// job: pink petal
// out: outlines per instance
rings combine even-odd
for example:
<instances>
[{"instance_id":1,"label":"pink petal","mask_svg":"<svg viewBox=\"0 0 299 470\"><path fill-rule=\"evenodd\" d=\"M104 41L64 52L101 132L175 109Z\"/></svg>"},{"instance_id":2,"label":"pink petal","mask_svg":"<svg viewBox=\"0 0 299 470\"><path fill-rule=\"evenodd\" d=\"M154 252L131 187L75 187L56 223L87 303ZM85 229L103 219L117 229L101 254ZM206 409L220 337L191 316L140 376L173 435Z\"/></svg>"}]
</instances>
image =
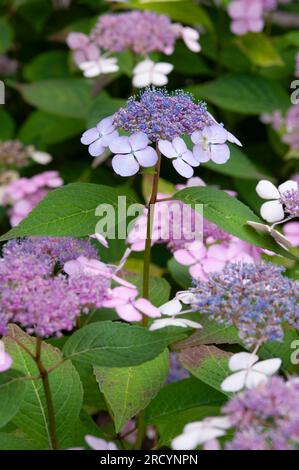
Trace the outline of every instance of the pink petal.
<instances>
[{"instance_id":1,"label":"pink petal","mask_svg":"<svg viewBox=\"0 0 299 470\"><path fill-rule=\"evenodd\" d=\"M181 159L179 158L177 158L173 160L172 163L177 172L182 176L186 178L189 178L193 176L194 172L193 168L186 163Z\"/></svg>"},{"instance_id":2,"label":"pink petal","mask_svg":"<svg viewBox=\"0 0 299 470\"><path fill-rule=\"evenodd\" d=\"M142 320L142 316L134 306L130 304L124 304L126 305L121 305L116 307L116 311L119 316L124 320L129 322Z\"/></svg>"},{"instance_id":3,"label":"pink petal","mask_svg":"<svg viewBox=\"0 0 299 470\"><path fill-rule=\"evenodd\" d=\"M140 165L144 167L150 167L154 166L157 162L158 160L158 156L154 148L149 146L150 147L147 147L143 150L135 151L134 154Z\"/></svg>"},{"instance_id":4,"label":"pink petal","mask_svg":"<svg viewBox=\"0 0 299 470\"><path fill-rule=\"evenodd\" d=\"M190 267L189 270L190 275L195 279L207 280L207 277L201 265L201 264L198 263Z\"/></svg>"},{"instance_id":5,"label":"pink petal","mask_svg":"<svg viewBox=\"0 0 299 470\"><path fill-rule=\"evenodd\" d=\"M111 151L111 152L116 153L124 154L129 153L131 152L131 148L129 138L125 136L118 136L114 141L110 143L109 147Z\"/></svg>"},{"instance_id":6,"label":"pink petal","mask_svg":"<svg viewBox=\"0 0 299 470\"><path fill-rule=\"evenodd\" d=\"M139 164L132 154L130 154L122 155L118 154L113 157L112 162L112 166L115 172L121 176L125 177L134 175L135 174L139 171Z\"/></svg>"},{"instance_id":7,"label":"pink petal","mask_svg":"<svg viewBox=\"0 0 299 470\"><path fill-rule=\"evenodd\" d=\"M68 46L72 49L81 49L87 46L89 40L88 36L82 33L78 33L74 32L73 33L69 33L66 40Z\"/></svg>"},{"instance_id":8,"label":"pink petal","mask_svg":"<svg viewBox=\"0 0 299 470\"><path fill-rule=\"evenodd\" d=\"M232 32L237 35L242 35L247 33L248 31L248 29L247 22L246 22L242 19L238 20L236 20L231 23L230 27Z\"/></svg>"},{"instance_id":9,"label":"pink petal","mask_svg":"<svg viewBox=\"0 0 299 470\"><path fill-rule=\"evenodd\" d=\"M174 257L177 262L185 266L189 266L194 264L195 262L195 260L191 253L187 250L181 249L174 252Z\"/></svg>"},{"instance_id":10,"label":"pink petal","mask_svg":"<svg viewBox=\"0 0 299 470\"><path fill-rule=\"evenodd\" d=\"M159 309L152 305L147 299L143 298L139 298L134 302L134 306L142 313L152 318L156 318L161 316Z\"/></svg>"},{"instance_id":11,"label":"pink petal","mask_svg":"<svg viewBox=\"0 0 299 470\"><path fill-rule=\"evenodd\" d=\"M252 19L248 21L248 30L251 32L260 32L263 30L264 26L264 22L262 19L256 18L257 19Z\"/></svg>"},{"instance_id":12,"label":"pink petal","mask_svg":"<svg viewBox=\"0 0 299 470\"><path fill-rule=\"evenodd\" d=\"M11 368L13 361L10 355L7 353L3 351L0 351L0 372L3 372Z\"/></svg>"}]
</instances>

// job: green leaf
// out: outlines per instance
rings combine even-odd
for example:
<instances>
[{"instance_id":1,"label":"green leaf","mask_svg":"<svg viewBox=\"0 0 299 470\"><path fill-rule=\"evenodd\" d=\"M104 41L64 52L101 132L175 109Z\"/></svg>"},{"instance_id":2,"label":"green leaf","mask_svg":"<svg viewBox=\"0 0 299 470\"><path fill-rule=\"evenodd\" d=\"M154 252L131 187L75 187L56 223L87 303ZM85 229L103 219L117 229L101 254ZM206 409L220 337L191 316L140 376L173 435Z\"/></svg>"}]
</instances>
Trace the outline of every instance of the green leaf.
<instances>
[{"instance_id":1,"label":"green leaf","mask_svg":"<svg viewBox=\"0 0 299 470\"><path fill-rule=\"evenodd\" d=\"M3 109L0 109L0 140L8 140L12 138L14 134L15 128L15 124L12 117L11 116L8 112Z\"/></svg>"},{"instance_id":2,"label":"green leaf","mask_svg":"<svg viewBox=\"0 0 299 470\"><path fill-rule=\"evenodd\" d=\"M4 17L0 17L0 54L1 54L7 51L10 47L12 43L14 34L12 27Z\"/></svg>"},{"instance_id":3,"label":"green leaf","mask_svg":"<svg viewBox=\"0 0 299 470\"><path fill-rule=\"evenodd\" d=\"M115 225L117 222L118 196L123 196L125 192L123 187L122 189L88 183L72 183L61 188L51 191L27 217L16 227L11 230L1 237L2 241L18 237L22 237L30 235L43 236L72 236L79 237L93 234L96 230L96 226L99 219L95 214L96 209L100 204L110 205L115 211ZM126 199L127 206L135 202L129 194Z\"/></svg>"},{"instance_id":4,"label":"green leaf","mask_svg":"<svg viewBox=\"0 0 299 470\"><path fill-rule=\"evenodd\" d=\"M13 357L14 368L27 376L25 394L19 410L14 419L17 426L39 446L45 449L51 448L46 404L44 391L41 379L35 378L39 376L39 372L35 362L25 350L16 343L23 343L33 354L35 351L35 338L31 337L14 325L10 327L9 336L6 336L4 340L6 351ZM73 424L78 418L82 403L82 386L77 372L70 361L66 361L49 374L49 380L53 401L59 447L64 449L71 444L70 436L73 430ZM46 368L52 367L60 362L62 358L61 351L43 342L42 351L42 359Z\"/></svg>"},{"instance_id":5,"label":"green leaf","mask_svg":"<svg viewBox=\"0 0 299 470\"><path fill-rule=\"evenodd\" d=\"M173 196L174 200L178 199L189 205L195 205L196 210L196 204L203 205L203 209L204 217L217 225L224 230L241 239L262 248L268 249L291 259L296 259L292 254L283 249L277 244L274 241L270 235L258 233L250 227L246 225L247 221L254 221L259 223L263 223L261 219L254 214L251 209L240 201L235 197L229 195L224 191L209 187L185 188L177 193ZM199 206L199 211L202 209Z\"/></svg>"},{"instance_id":6,"label":"green leaf","mask_svg":"<svg viewBox=\"0 0 299 470\"><path fill-rule=\"evenodd\" d=\"M279 110L285 111L289 106L289 97L279 83L270 80L259 76L240 74L232 74L222 77L212 82L202 85L195 85L187 88L197 98L205 99L221 108L243 114L249 114L258 115L264 113L269 113Z\"/></svg>"},{"instance_id":7,"label":"green leaf","mask_svg":"<svg viewBox=\"0 0 299 470\"><path fill-rule=\"evenodd\" d=\"M261 33L250 33L238 37L235 41L242 51L254 64L262 67L279 66L283 66L284 62L270 39L265 34Z\"/></svg>"},{"instance_id":8,"label":"green leaf","mask_svg":"<svg viewBox=\"0 0 299 470\"><path fill-rule=\"evenodd\" d=\"M284 37L288 42L290 44L296 47L299 47L299 31L297 30L293 30L295 31L291 31L284 35Z\"/></svg>"},{"instance_id":9,"label":"green leaf","mask_svg":"<svg viewBox=\"0 0 299 470\"><path fill-rule=\"evenodd\" d=\"M157 422L157 426L159 437L158 447L166 446L170 447L171 441L177 436L182 433L184 426L194 421L200 421L207 417L216 416L220 416L220 411L219 407L211 406L202 406L197 408L193 408L179 412L173 415L160 418Z\"/></svg>"},{"instance_id":10,"label":"green leaf","mask_svg":"<svg viewBox=\"0 0 299 470\"><path fill-rule=\"evenodd\" d=\"M265 178L265 174L263 174L247 156L244 152L234 145L230 145L230 158L227 163L222 165L216 164L211 161L207 163L202 164L202 166L209 169L222 174L237 178L259 180L257 179ZM267 176L266 177L271 179L271 177Z\"/></svg>"},{"instance_id":11,"label":"green leaf","mask_svg":"<svg viewBox=\"0 0 299 470\"><path fill-rule=\"evenodd\" d=\"M100 389L105 396L108 403L112 411L116 432L119 432L129 419L138 414L138 412L144 409L157 394L166 380L169 364L169 354L168 349L152 360L137 366L121 368L94 367L94 369L99 385Z\"/></svg>"},{"instance_id":12,"label":"green leaf","mask_svg":"<svg viewBox=\"0 0 299 470\"><path fill-rule=\"evenodd\" d=\"M218 324L216 321L208 319L207 315L200 315L199 321L203 328L195 331L192 335L187 338L176 345L176 349L180 349L189 348L201 345L214 344L242 344L238 334L238 330L233 326L227 326L222 324Z\"/></svg>"},{"instance_id":13,"label":"green leaf","mask_svg":"<svg viewBox=\"0 0 299 470\"><path fill-rule=\"evenodd\" d=\"M158 332L151 332L143 327L117 322L105 321L90 324L75 332L68 340L63 348L64 356L80 362L91 364L96 366L113 367L122 367L139 365L154 358L164 351L169 339L164 333Z\"/></svg>"},{"instance_id":14,"label":"green leaf","mask_svg":"<svg viewBox=\"0 0 299 470\"><path fill-rule=\"evenodd\" d=\"M31 81L37 81L44 80L53 79L70 76L70 71L68 65L68 53L65 51L58 51L49 51L35 56L33 60L24 67L24 76L26 80Z\"/></svg>"},{"instance_id":15,"label":"green leaf","mask_svg":"<svg viewBox=\"0 0 299 470\"><path fill-rule=\"evenodd\" d=\"M278 357L282 359L282 368L290 373L298 373L298 364L292 363L292 357L294 352L295 354L295 349L299 350L299 337L298 333L294 330L290 329L285 329L284 334L284 338L282 342L274 341L276 342L267 342L260 348L259 352L259 356L264 359L270 359L268 358ZM297 340L297 344L295 343Z\"/></svg>"},{"instance_id":16,"label":"green leaf","mask_svg":"<svg viewBox=\"0 0 299 470\"><path fill-rule=\"evenodd\" d=\"M178 381L164 387L147 408L145 412L146 416L146 421L153 424L157 422L162 418L165 419L166 417L175 416L182 411L201 406L220 406L225 400L225 396L221 393L195 378L191 378L179 381Z\"/></svg>"},{"instance_id":17,"label":"green leaf","mask_svg":"<svg viewBox=\"0 0 299 470\"><path fill-rule=\"evenodd\" d=\"M187 369L193 375L206 384L223 393L220 386L224 379L230 374L228 366L228 361L231 355L231 354L224 351L212 345L201 345L199 346L187 348L182 350L179 355L179 360L183 367Z\"/></svg>"},{"instance_id":18,"label":"green leaf","mask_svg":"<svg viewBox=\"0 0 299 470\"><path fill-rule=\"evenodd\" d=\"M213 25L208 15L204 9L200 6L195 4L191 1L183 1L176 0L172 1L165 1L139 2L133 1L128 4L122 4L120 8L140 9L144 10L148 10L167 15L173 20L192 25L200 25L204 27L208 30L213 30Z\"/></svg>"},{"instance_id":19,"label":"green leaf","mask_svg":"<svg viewBox=\"0 0 299 470\"><path fill-rule=\"evenodd\" d=\"M87 125L86 127L89 128L94 126L102 119L115 113L118 109L126 104L126 100L119 98L111 98L106 91L101 91L93 100L88 116Z\"/></svg>"},{"instance_id":20,"label":"green leaf","mask_svg":"<svg viewBox=\"0 0 299 470\"><path fill-rule=\"evenodd\" d=\"M19 139L25 143L32 143L36 145L49 145L59 143L71 138L81 133L85 128L85 121L83 120L63 117L37 110L37 111L32 112L22 126L19 132Z\"/></svg>"},{"instance_id":21,"label":"green leaf","mask_svg":"<svg viewBox=\"0 0 299 470\"><path fill-rule=\"evenodd\" d=\"M1 451L8 450L16 451L17 450L37 450L33 443L32 443L23 437L20 437L17 435L12 434L8 433L0 432L0 447Z\"/></svg>"},{"instance_id":22,"label":"green leaf","mask_svg":"<svg viewBox=\"0 0 299 470\"><path fill-rule=\"evenodd\" d=\"M15 416L19 409L22 403L24 396L26 386L26 382L24 379L24 375L18 371L13 369L11 369L0 373L0 401L1 405L0 410L0 428L4 426Z\"/></svg>"},{"instance_id":23,"label":"green leaf","mask_svg":"<svg viewBox=\"0 0 299 470\"><path fill-rule=\"evenodd\" d=\"M172 258L168 261L167 266L173 278L176 282L179 285L185 289L188 289L192 284L192 279L189 273L189 269L188 266L184 266L179 263L174 259L176 258Z\"/></svg>"},{"instance_id":24,"label":"green leaf","mask_svg":"<svg viewBox=\"0 0 299 470\"><path fill-rule=\"evenodd\" d=\"M91 86L89 82L83 79L54 79L36 82L29 84L16 85L16 87L21 93L25 101L35 107L51 114L78 119L86 119L89 115L89 110L93 101L91 94Z\"/></svg>"},{"instance_id":25,"label":"green leaf","mask_svg":"<svg viewBox=\"0 0 299 470\"><path fill-rule=\"evenodd\" d=\"M168 301L170 297L170 291L171 287L168 282L164 279L159 277L150 277L149 286L149 298L152 304L158 307L162 305ZM141 296L142 294L142 285L143 281L142 276L138 275L130 275L127 279L128 281L133 283L137 288Z\"/></svg>"}]
</instances>

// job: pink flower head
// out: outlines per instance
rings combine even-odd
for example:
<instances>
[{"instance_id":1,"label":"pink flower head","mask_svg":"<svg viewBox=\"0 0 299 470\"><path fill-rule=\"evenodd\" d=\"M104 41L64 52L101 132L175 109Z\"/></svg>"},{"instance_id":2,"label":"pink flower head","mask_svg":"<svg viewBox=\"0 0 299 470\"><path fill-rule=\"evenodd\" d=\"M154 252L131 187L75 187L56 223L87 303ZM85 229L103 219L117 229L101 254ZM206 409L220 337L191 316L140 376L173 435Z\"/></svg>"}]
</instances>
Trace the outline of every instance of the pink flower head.
<instances>
[{"instance_id":1,"label":"pink flower head","mask_svg":"<svg viewBox=\"0 0 299 470\"><path fill-rule=\"evenodd\" d=\"M99 55L99 50L97 46L91 42L89 37L85 34L76 32L71 32L67 37L66 41L68 46L74 51L74 55L73 55L75 63L79 66L81 63L98 59Z\"/></svg>"},{"instance_id":2,"label":"pink flower head","mask_svg":"<svg viewBox=\"0 0 299 470\"><path fill-rule=\"evenodd\" d=\"M50 190L63 185L63 181L57 171L47 171L28 178L24 177L16 180L6 187L3 196L3 204L12 206L9 212L11 226L15 226L28 215L35 206L48 194Z\"/></svg>"},{"instance_id":3,"label":"pink flower head","mask_svg":"<svg viewBox=\"0 0 299 470\"><path fill-rule=\"evenodd\" d=\"M115 172L121 176L131 176L135 174L139 171L140 166L145 167L151 167L155 165L158 159L157 153L153 148L149 146L150 141L145 133L141 132L136 132L129 137L123 136L118 137L110 143L109 147L112 152L116 154L112 160L112 166Z\"/></svg>"},{"instance_id":4,"label":"pink flower head","mask_svg":"<svg viewBox=\"0 0 299 470\"><path fill-rule=\"evenodd\" d=\"M199 166L199 160L195 159L193 153L187 147L183 139L179 137L175 137L171 142L167 140L159 140L158 145L159 149L163 155L170 159L172 159L172 163L177 172L182 176L188 178L192 177L194 172L193 167Z\"/></svg>"},{"instance_id":5,"label":"pink flower head","mask_svg":"<svg viewBox=\"0 0 299 470\"><path fill-rule=\"evenodd\" d=\"M174 257L177 262L185 266L189 266L189 274L195 279L207 280L209 274L213 272L218 272L222 270L228 262L236 262L240 261L247 262L254 262L259 256L258 251L252 251L251 247L247 243L242 241L235 237L232 237L230 241L219 244L214 244L210 246L206 247L202 242L196 241L186 245L184 249L180 249L174 252Z\"/></svg>"},{"instance_id":6,"label":"pink flower head","mask_svg":"<svg viewBox=\"0 0 299 470\"><path fill-rule=\"evenodd\" d=\"M216 123L206 127L201 131L195 131L191 136L192 141L195 145L193 151L194 156L198 162L202 163L207 162L211 160L215 163L219 164L223 164L227 162L230 156L230 151L226 141L234 141L234 143L239 143L231 134L226 131L224 127Z\"/></svg>"},{"instance_id":7,"label":"pink flower head","mask_svg":"<svg viewBox=\"0 0 299 470\"><path fill-rule=\"evenodd\" d=\"M81 139L81 143L89 146L88 149L90 156L96 157L100 155L104 152L105 148L109 146L109 144L119 136L118 132L113 124L113 116L110 116L100 121L94 128L89 129L83 133Z\"/></svg>"},{"instance_id":8,"label":"pink flower head","mask_svg":"<svg viewBox=\"0 0 299 470\"><path fill-rule=\"evenodd\" d=\"M285 224L282 229L284 234L294 247L299 246L299 222L289 222Z\"/></svg>"},{"instance_id":9,"label":"pink flower head","mask_svg":"<svg viewBox=\"0 0 299 470\"><path fill-rule=\"evenodd\" d=\"M230 3L228 7L228 13L232 20L231 25L231 30L234 34L238 35L242 35L248 32L261 32L264 26L263 15L263 6L261 0L235 0Z\"/></svg>"},{"instance_id":10,"label":"pink flower head","mask_svg":"<svg viewBox=\"0 0 299 470\"><path fill-rule=\"evenodd\" d=\"M161 316L159 309L152 305L147 299L143 298L135 299L138 295L138 290L121 286L116 288L112 289L110 299L105 302L105 307L114 308L121 319L129 322L138 321L142 320L142 314L152 318L156 318Z\"/></svg>"}]
</instances>

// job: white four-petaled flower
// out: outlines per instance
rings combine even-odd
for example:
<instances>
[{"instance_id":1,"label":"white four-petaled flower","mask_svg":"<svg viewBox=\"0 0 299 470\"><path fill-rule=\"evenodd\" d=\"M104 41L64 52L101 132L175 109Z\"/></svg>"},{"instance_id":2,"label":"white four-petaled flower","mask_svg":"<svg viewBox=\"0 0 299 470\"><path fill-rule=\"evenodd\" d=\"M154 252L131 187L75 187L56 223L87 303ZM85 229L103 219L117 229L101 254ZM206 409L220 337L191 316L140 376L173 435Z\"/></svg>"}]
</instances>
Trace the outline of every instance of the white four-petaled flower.
<instances>
[{"instance_id":1,"label":"white four-petaled flower","mask_svg":"<svg viewBox=\"0 0 299 470\"><path fill-rule=\"evenodd\" d=\"M82 62L77 66L83 71L83 75L87 78L93 78L102 74L114 73L118 71L119 67L117 63L117 58L111 57L100 56L100 57L94 60L90 60Z\"/></svg>"},{"instance_id":2,"label":"white four-petaled flower","mask_svg":"<svg viewBox=\"0 0 299 470\"><path fill-rule=\"evenodd\" d=\"M232 134L228 133L224 127L216 123L206 127L201 131L196 131L192 133L191 138L192 141L195 145L193 149L193 153L196 160L202 164L211 160L215 163L220 164L226 163L230 157L230 149L226 143L227 141L242 145Z\"/></svg>"},{"instance_id":3,"label":"white four-petaled flower","mask_svg":"<svg viewBox=\"0 0 299 470\"><path fill-rule=\"evenodd\" d=\"M269 233L280 246L287 250L292 247L292 244L290 240L280 232L273 227L266 224L262 224L254 221L247 221L247 225L248 225L255 229L256 231L264 233Z\"/></svg>"},{"instance_id":4,"label":"white four-petaled flower","mask_svg":"<svg viewBox=\"0 0 299 470\"><path fill-rule=\"evenodd\" d=\"M256 191L259 196L263 199L270 200L262 204L260 211L261 217L268 222L272 223L282 221L284 218L284 211L282 203L280 201L281 196L286 192L294 190L298 190L298 186L297 182L290 180L287 181L276 188L273 183L267 180L261 180L256 187Z\"/></svg>"},{"instance_id":5,"label":"white four-petaled flower","mask_svg":"<svg viewBox=\"0 0 299 470\"><path fill-rule=\"evenodd\" d=\"M163 86L167 84L168 80L167 76L173 69L173 65L169 63L165 62L160 62L156 63L149 59L139 62L133 70L133 85L138 88L146 87L151 85L158 86Z\"/></svg>"},{"instance_id":6,"label":"white four-petaled flower","mask_svg":"<svg viewBox=\"0 0 299 470\"><path fill-rule=\"evenodd\" d=\"M183 433L175 438L172 442L172 448L175 450L190 450L194 449L198 446L217 438L225 435L227 430L232 426L228 417L211 417L205 419L202 421L193 422L186 425L183 430Z\"/></svg>"},{"instance_id":7,"label":"white four-petaled flower","mask_svg":"<svg viewBox=\"0 0 299 470\"><path fill-rule=\"evenodd\" d=\"M199 166L199 161L194 158L192 151L188 149L183 139L179 137L175 137L171 142L167 140L159 140L158 145L159 149L163 155L170 159L172 159L172 163L177 172L182 176L188 178L192 177L194 172L193 167Z\"/></svg>"},{"instance_id":8,"label":"white four-petaled flower","mask_svg":"<svg viewBox=\"0 0 299 470\"><path fill-rule=\"evenodd\" d=\"M137 132L128 137L126 136L122 136L118 137L110 143L109 147L112 152L116 154L112 160L112 166L115 172L121 176L131 176L135 174L139 171L140 166L145 167L151 167L155 165L159 157L153 147L149 146L150 141L145 133L141 132Z\"/></svg>"},{"instance_id":9,"label":"white four-petaled flower","mask_svg":"<svg viewBox=\"0 0 299 470\"><path fill-rule=\"evenodd\" d=\"M113 124L113 116L110 116L100 121L94 128L89 129L83 133L81 139L81 143L89 146L88 150L91 156L96 157L102 154L106 147L114 140L119 136L118 132Z\"/></svg>"},{"instance_id":10,"label":"white four-petaled flower","mask_svg":"<svg viewBox=\"0 0 299 470\"><path fill-rule=\"evenodd\" d=\"M161 314L171 318L157 319L151 324L150 329L152 331L156 330L170 326L174 326L186 328L203 328L200 324L184 318L176 318L177 315L181 315L187 313L189 313L193 310L188 310L182 311L183 306L181 302L188 304L191 303L190 294L187 298L187 294L184 298L183 293L180 299L175 298L162 305L159 309Z\"/></svg>"},{"instance_id":11,"label":"white four-petaled flower","mask_svg":"<svg viewBox=\"0 0 299 470\"><path fill-rule=\"evenodd\" d=\"M229 369L234 373L225 379L221 384L221 389L226 392L237 392L241 390L245 387L249 389L256 387L261 383L265 383L271 375L277 372L281 365L281 359L277 358L268 359L268 360L259 361L259 357L253 353L242 352L233 355L229 361Z\"/></svg>"},{"instance_id":12,"label":"white four-petaled flower","mask_svg":"<svg viewBox=\"0 0 299 470\"><path fill-rule=\"evenodd\" d=\"M199 43L199 41L200 35L198 31L193 28L189 27L183 27L181 31L181 35L183 40L185 44L191 51L196 53L201 51L201 47Z\"/></svg>"}]
</instances>

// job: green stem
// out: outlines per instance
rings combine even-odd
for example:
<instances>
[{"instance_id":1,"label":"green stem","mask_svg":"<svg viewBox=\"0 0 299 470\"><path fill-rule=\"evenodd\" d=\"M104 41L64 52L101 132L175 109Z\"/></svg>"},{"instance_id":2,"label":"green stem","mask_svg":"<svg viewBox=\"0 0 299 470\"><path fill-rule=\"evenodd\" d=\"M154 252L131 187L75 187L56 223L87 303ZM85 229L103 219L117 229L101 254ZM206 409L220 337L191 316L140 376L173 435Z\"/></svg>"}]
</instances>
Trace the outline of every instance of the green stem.
<instances>
[{"instance_id":1,"label":"green stem","mask_svg":"<svg viewBox=\"0 0 299 470\"><path fill-rule=\"evenodd\" d=\"M148 205L147 224L146 239L144 256L143 273L143 297L147 299L149 298L149 287L150 271L151 249L151 245L152 223L153 221L155 204L157 199L158 187L160 174L161 162L161 154L158 148L156 148L158 156L158 160L155 167L155 172L153 178L151 196ZM137 436L136 438L135 449L141 449L142 445L145 435L146 431L145 420L143 411L141 411L137 418ZM147 317L143 316L143 325L147 327Z\"/></svg>"},{"instance_id":2,"label":"green stem","mask_svg":"<svg viewBox=\"0 0 299 470\"><path fill-rule=\"evenodd\" d=\"M154 209L157 198L159 178L160 174L161 160L161 153L157 148L158 159L157 163L155 167L155 171L153 179L151 196L148 204L147 223L146 239L144 256L143 275L143 297L147 299L149 298L149 286L150 268L151 248L151 244L152 224L154 213Z\"/></svg>"},{"instance_id":3,"label":"green stem","mask_svg":"<svg viewBox=\"0 0 299 470\"><path fill-rule=\"evenodd\" d=\"M40 373L41 378L43 385L46 400L48 417L49 433L50 434L51 446L53 450L57 450L58 446L56 434L56 430L55 415L52 397L48 376L48 372L44 365L42 361L41 355L42 345L42 340L40 337L36 337L36 351L35 360Z\"/></svg>"},{"instance_id":4,"label":"green stem","mask_svg":"<svg viewBox=\"0 0 299 470\"><path fill-rule=\"evenodd\" d=\"M142 449L142 446L146 432L145 419L144 415L144 411L141 411L138 416L137 419L137 430L138 428L137 435L135 445L135 450L139 450Z\"/></svg>"}]
</instances>

